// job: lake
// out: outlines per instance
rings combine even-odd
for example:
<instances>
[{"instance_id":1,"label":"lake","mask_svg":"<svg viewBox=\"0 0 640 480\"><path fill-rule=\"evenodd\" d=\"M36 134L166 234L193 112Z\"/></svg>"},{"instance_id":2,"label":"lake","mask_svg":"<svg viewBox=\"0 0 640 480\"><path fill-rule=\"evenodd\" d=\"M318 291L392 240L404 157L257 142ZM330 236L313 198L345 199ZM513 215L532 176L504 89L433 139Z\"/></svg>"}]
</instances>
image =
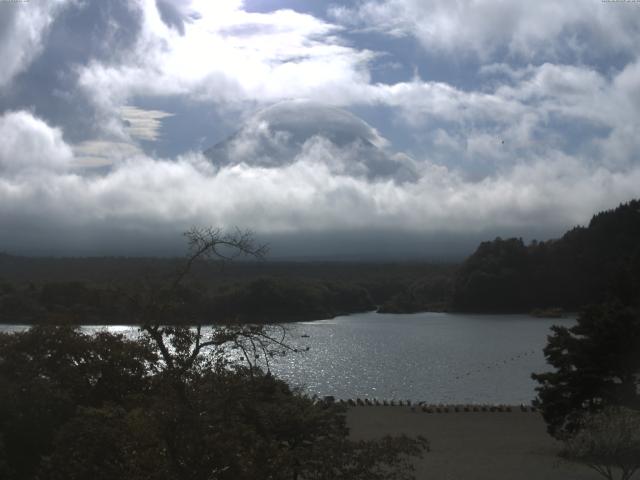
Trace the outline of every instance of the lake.
<instances>
[{"instance_id":1,"label":"lake","mask_svg":"<svg viewBox=\"0 0 640 480\"><path fill-rule=\"evenodd\" d=\"M290 327L292 337L311 347L308 353L279 359L274 368L277 374L291 383L305 386L307 390L322 395L334 395L338 398L408 399L433 403L529 403L535 396L535 383L530 378L531 373L549 370L542 352L552 324L573 325L575 319L542 319L524 315L474 315L441 313L391 314L363 313L322 321L295 324Z\"/></svg>"},{"instance_id":2,"label":"lake","mask_svg":"<svg viewBox=\"0 0 640 480\"><path fill-rule=\"evenodd\" d=\"M300 347L310 346L308 351L272 360L272 372L294 385L302 386L309 392L322 396L333 395L337 398L368 398L425 401L431 403L479 403L528 404L535 396L535 383L530 378L531 373L550 370L542 353L550 327L555 324L569 326L575 324L575 319L544 319L523 315L490 315L435 313L401 314L381 314L370 312L325 320L287 324L291 343ZM122 331L133 327L103 327L111 330ZM18 329L21 327L0 326L0 330ZM82 327L88 331L102 327Z\"/></svg>"}]
</instances>

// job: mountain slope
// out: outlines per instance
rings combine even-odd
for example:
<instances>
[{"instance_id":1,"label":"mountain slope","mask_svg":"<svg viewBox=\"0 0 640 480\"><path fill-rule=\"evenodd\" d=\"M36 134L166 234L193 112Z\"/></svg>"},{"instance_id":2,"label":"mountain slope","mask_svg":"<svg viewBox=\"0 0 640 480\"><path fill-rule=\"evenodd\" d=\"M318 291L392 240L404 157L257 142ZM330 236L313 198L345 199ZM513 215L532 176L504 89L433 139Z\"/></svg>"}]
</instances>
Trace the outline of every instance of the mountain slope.
<instances>
[{"instance_id":1,"label":"mountain slope","mask_svg":"<svg viewBox=\"0 0 640 480\"><path fill-rule=\"evenodd\" d=\"M304 100L293 100L278 103L259 112L251 118L233 135L205 151L205 155L216 165L222 167L242 164L255 167L270 168L282 167L298 162L305 162L325 166L334 173L357 177L392 179L402 182L417 180L417 175L413 169L412 160L405 155L389 153L386 149L388 142L371 126L346 110Z\"/></svg>"}]
</instances>

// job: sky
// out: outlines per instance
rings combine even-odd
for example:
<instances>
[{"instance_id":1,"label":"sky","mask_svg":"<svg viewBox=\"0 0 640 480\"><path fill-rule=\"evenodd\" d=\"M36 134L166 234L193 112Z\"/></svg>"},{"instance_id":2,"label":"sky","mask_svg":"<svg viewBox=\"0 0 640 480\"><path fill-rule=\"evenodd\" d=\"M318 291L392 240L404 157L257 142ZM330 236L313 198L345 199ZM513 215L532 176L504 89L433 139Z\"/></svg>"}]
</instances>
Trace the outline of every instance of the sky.
<instances>
[{"instance_id":1,"label":"sky","mask_svg":"<svg viewBox=\"0 0 640 480\"><path fill-rule=\"evenodd\" d=\"M274 258L443 257L469 254L479 240L513 236L542 239L556 237L575 225L588 223L591 214L640 196L640 2L594 0L517 2L502 0L368 0L335 2L314 0L95 0L0 1L0 251L17 254L58 255L174 255L185 250L181 233L192 226L251 229L259 241L269 242Z\"/></svg>"}]
</instances>

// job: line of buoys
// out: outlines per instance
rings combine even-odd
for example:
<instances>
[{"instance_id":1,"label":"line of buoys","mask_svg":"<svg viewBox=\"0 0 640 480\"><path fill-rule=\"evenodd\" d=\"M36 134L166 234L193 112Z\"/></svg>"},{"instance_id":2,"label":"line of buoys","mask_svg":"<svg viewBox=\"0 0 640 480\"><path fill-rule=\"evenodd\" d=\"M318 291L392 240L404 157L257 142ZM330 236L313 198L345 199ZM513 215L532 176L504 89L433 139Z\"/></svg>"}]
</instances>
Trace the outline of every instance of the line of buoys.
<instances>
[{"instance_id":1,"label":"line of buoys","mask_svg":"<svg viewBox=\"0 0 640 480\"><path fill-rule=\"evenodd\" d=\"M499 413L507 413L518 411L525 413L534 413L538 411L535 406L522 404L518 406L501 404L429 404L425 402L412 402L410 399L405 401L392 399L388 400L368 399L370 398L342 399L337 400L332 396L325 396L323 402L329 404L335 403L351 407L383 407L394 406L407 407L413 412L436 413L471 413L476 412Z\"/></svg>"},{"instance_id":2,"label":"line of buoys","mask_svg":"<svg viewBox=\"0 0 640 480\"><path fill-rule=\"evenodd\" d=\"M485 364L475 369L455 376L455 380L460 380L470 376L473 374L478 374L482 372L482 371L491 370L508 364L508 362L513 362L529 355L533 355L538 351L534 350L530 350L518 354L508 359L499 360L493 363L489 364Z\"/></svg>"}]
</instances>

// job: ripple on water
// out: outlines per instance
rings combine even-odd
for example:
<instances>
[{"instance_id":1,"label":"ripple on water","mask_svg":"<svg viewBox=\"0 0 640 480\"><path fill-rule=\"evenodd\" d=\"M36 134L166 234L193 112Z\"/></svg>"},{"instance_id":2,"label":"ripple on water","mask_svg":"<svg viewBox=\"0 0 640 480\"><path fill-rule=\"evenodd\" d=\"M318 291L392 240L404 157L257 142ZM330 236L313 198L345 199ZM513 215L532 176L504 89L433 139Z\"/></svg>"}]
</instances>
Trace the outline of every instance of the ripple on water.
<instances>
[{"instance_id":1,"label":"ripple on water","mask_svg":"<svg viewBox=\"0 0 640 480\"><path fill-rule=\"evenodd\" d=\"M289 342L301 348L309 346L309 351L275 358L271 361L272 371L291 384L302 387L312 394L349 398L408 399L433 403L495 403L512 404L529 403L535 396L535 383L530 377L531 372L541 372L549 369L542 352L550 327L555 324L572 325L576 319L544 319L521 315L472 315L437 313L425 313L405 315L370 312L325 320L287 324ZM93 332L104 330L132 337L138 336L138 327L119 325L115 326L85 326L83 330ZM29 327L21 325L1 325L0 331L23 331Z\"/></svg>"}]
</instances>

